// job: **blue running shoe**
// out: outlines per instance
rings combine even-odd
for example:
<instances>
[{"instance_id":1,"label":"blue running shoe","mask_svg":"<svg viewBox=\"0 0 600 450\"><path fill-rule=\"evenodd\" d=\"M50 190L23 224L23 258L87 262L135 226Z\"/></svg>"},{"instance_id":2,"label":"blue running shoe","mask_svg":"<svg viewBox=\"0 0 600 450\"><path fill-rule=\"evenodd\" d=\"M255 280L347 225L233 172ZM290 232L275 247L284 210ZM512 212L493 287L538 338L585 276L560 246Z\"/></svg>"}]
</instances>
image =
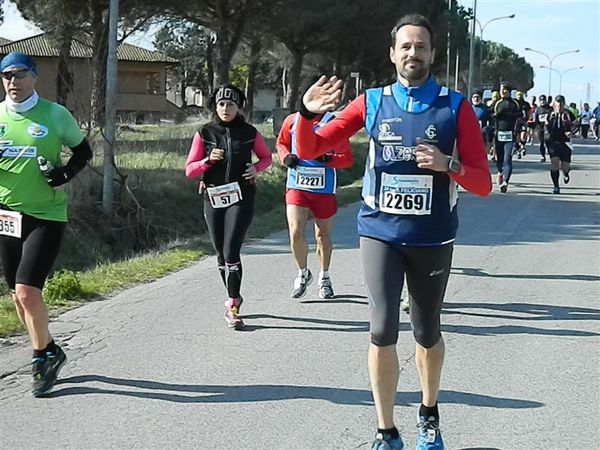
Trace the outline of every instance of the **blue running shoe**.
<instances>
[{"instance_id":1,"label":"blue running shoe","mask_svg":"<svg viewBox=\"0 0 600 450\"><path fill-rule=\"evenodd\" d=\"M419 432L417 438L416 450L444 450L444 446L439 427L439 418L432 416L431 417L419 416L419 420L418 424Z\"/></svg>"},{"instance_id":2,"label":"blue running shoe","mask_svg":"<svg viewBox=\"0 0 600 450\"><path fill-rule=\"evenodd\" d=\"M400 450L404 449L404 445L402 440L400 436L393 438L387 434L377 433L376 437L371 446L371 450Z\"/></svg>"}]
</instances>

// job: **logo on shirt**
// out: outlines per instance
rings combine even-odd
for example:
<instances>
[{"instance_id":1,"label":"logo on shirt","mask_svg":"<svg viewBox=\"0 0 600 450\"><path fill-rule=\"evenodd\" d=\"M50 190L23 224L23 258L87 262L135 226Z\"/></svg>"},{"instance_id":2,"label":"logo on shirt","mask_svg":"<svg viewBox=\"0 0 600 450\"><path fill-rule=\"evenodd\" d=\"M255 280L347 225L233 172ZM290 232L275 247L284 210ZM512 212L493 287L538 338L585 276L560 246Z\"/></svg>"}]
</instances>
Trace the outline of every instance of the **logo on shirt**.
<instances>
[{"instance_id":1,"label":"logo on shirt","mask_svg":"<svg viewBox=\"0 0 600 450\"><path fill-rule=\"evenodd\" d=\"M34 123L30 125L29 125L27 129L27 133L32 137L37 138L42 138L48 135L48 129L46 126Z\"/></svg>"},{"instance_id":2,"label":"logo on shirt","mask_svg":"<svg viewBox=\"0 0 600 450\"><path fill-rule=\"evenodd\" d=\"M0 143L0 157L19 158L23 157L28 158L35 158L37 155L37 147L33 146L17 146L10 144L6 144Z\"/></svg>"},{"instance_id":3,"label":"logo on shirt","mask_svg":"<svg viewBox=\"0 0 600 450\"><path fill-rule=\"evenodd\" d=\"M0 123L0 138L4 137L7 131L8 125L9 124L4 123Z\"/></svg>"},{"instance_id":4,"label":"logo on shirt","mask_svg":"<svg viewBox=\"0 0 600 450\"><path fill-rule=\"evenodd\" d=\"M425 132L425 134L429 140L434 140L437 136L437 131L434 125L432 124L430 125L429 125Z\"/></svg>"},{"instance_id":5,"label":"logo on shirt","mask_svg":"<svg viewBox=\"0 0 600 450\"><path fill-rule=\"evenodd\" d=\"M387 123L381 123L378 128L379 131L377 140L382 141L387 141L402 142L402 136L397 136L391 129L390 125Z\"/></svg>"},{"instance_id":6,"label":"logo on shirt","mask_svg":"<svg viewBox=\"0 0 600 450\"><path fill-rule=\"evenodd\" d=\"M409 161L415 159L415 147L408 147L400 145L384 145L382 152L382 157L384 161L389 162Z\"/></svg>"},{"instance_id":7,"label":"logo on shirt","mask_svg":"<svg viewBox=\"0 0 600 450\"><path fill-rule=\"evenodd\" d=\"M382 119L382 122L385 123L394 123L392 122L400 123L402 122L402 118L400 117L392 117L390 118L386 118Z\"/></svg>"}]
</instances>

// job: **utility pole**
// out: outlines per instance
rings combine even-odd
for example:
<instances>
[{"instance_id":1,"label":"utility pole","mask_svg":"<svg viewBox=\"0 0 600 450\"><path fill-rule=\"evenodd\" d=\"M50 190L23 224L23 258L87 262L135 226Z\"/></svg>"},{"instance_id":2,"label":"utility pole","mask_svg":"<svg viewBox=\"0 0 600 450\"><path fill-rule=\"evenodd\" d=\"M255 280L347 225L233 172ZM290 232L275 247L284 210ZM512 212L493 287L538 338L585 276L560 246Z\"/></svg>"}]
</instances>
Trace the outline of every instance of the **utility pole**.
<instances>
[{"instance_id":1,"label":"utility pole","mask_svg":"<svg viewBox=\"0 0 600 450\"><path fill-rule=\"evenodd\" d=\"M475 25L477 5L477 0L473 0L473 16L471 26L471 34L469 56L468 81L467 92L467 98L470 99L472 94L473 88L474 61L475 29Z\"/></svg>"},{"instance_id":2,"label":"utility pole","mask_svg":"<svg viewBox=\"0 0 600 450\"><path fill-rule=\"evenodd\" d=\"M460 56L459 52L457 52L455 62L455 79L454 90L457 91L459 90L459 70L460 60Z\"/></svg>"},{"instance_id":3,"label":"utility pole","mask_svg":"<svg viewBox=\"0 0 600 450\"><path fill-rule=\"evenodd\" d=\"M591 94L592 86L590 82L587 82L586 85L586 101L589 105L591 101Z\"/></svg>"},{"instance_id":4,"label":"utility pole","mask_svg":"<svg viewBox=\"0 0 600 450\"><path fill-rule=\"evenodd\" d=\"M116 116L116 108L115 110L118 67L117 54L118 0L110 0L109 7L109 24L108 51L106 71L105 119L104 136L105 140L103 166L103 184L102 207L103 212L109 217L113 215L113 206L114 194L113 190L114 168L114 159Z\"/></svg>"},{"instance_id":5,"label":"utility pole","mask_svg":"<svg viewBox=\"0 0 600 450\"><path fill-rule=\"evenodd\" d=\"M447 63L446 72L446 86L450 85L449 84L450 78L450 56L451 52L450 43L450 20L452 9L452 0L448 0L448 8L449 14L448 27L447 40L446 59Z\"/></svg>"}]
</instances>

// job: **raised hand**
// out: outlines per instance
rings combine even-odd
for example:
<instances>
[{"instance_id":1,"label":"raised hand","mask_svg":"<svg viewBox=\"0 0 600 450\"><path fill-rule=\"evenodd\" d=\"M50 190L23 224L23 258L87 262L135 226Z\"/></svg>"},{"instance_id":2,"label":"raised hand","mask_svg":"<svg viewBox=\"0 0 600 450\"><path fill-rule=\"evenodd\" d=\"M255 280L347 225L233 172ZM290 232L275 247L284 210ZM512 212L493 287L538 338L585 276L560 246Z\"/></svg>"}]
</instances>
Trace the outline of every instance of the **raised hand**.
<instances>
[{"instance_id":1,"label":"raised hand","mask_svg":"<svg viewBox=\"0 0 600 450\"><path fill-rule=\"evenodd\" d=\"M334 76L328 78L324 75L307 90L303 97L303 103L306 109L312 113L317 114L323 114L328 111L334 110L341 98L342 92L343 81Z\"/></svg>"}]
</instances>

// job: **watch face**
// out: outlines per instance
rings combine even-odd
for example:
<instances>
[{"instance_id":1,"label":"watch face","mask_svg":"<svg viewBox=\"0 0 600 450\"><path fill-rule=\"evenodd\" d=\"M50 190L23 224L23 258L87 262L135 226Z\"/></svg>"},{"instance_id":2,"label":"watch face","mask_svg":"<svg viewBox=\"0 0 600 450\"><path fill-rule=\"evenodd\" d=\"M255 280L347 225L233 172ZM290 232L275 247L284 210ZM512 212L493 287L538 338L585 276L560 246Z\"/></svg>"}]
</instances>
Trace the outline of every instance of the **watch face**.
<instances>
[{"instance_id":1,"label":"watch face","mask_svg":"<svg viewBox=\"0 0 600 450\"><path fill-rule=\"evenodd\" d=\"M449 170L450 172L457 173L459 170L460 164L458 160L452 159L451 158L449 165Z\"/></svg>"}]
</instances>

